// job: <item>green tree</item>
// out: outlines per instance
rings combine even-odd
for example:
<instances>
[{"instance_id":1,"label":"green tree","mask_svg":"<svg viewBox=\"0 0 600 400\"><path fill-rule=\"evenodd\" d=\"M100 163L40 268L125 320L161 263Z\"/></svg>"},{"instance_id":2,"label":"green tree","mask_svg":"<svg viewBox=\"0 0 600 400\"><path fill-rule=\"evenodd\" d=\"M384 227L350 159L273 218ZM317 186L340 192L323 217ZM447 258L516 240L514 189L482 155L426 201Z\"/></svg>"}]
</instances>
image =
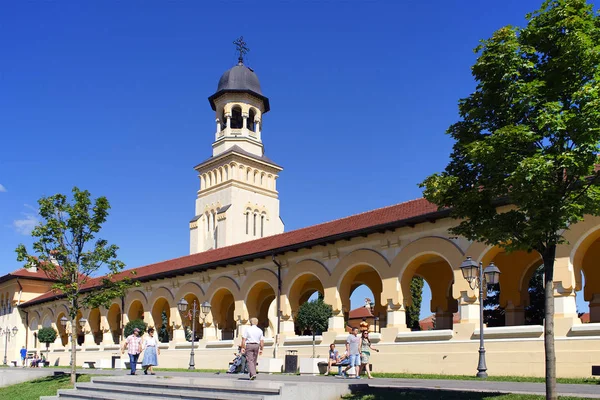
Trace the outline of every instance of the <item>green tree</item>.
<instances>
[{"instance_id":1,"label":"green tree","mask_svg":"<svg viewBox=\"0 0 600 400\"><path fill-rule=\"evenodd\" d=\"M543 325L544 317L544 273L543 266L536 269L529 283L528 291L529 295L529 304L525 309L525 323L528 325Z\"/></svg>"},{"instance_id":2,"label":"green tree","mask_svg":"<svg viewBox=\"0 0 600 400\"><path fill-rule=\"evenodd\" d=\"M37 337L40 343L45 343L46 345L46 352L47 350L46 360L49 361L49 345L55 341L57 337L57 331L50 327L42 327L37 333Z\"/></svg>"},{"instance_id":3,"label":"green tree","mask_svg":"<svg viewBox=\"0 0 600 400\"><path fill-rule=\"evenodd\" d=\"M148 324L146 323L141 319L135 319L137 320L132 320L127 323L124 328L124 334L125 338L126 338L132 334L133 334L134 329L137 328L140 330L140 336L144 334L147 330Z\"/></svg>"},{"instance_id":4,"label":"green tree","mask_svg":"<svg viewBox=\"0 0 600 400\"><path fill-rule=\"evenodd\" d=\"M161 327L158 333L159 341L162 343L168 343L169 341L168 320L166 311L161 312L161 318L162 322Z\"/></svg>"},{"instance_id":5,"label":"green tree","mask_svg":"<svg viewBox=\"0 0 600 400\"><path fill-rule=\"evenodd\" d=\"M311 330L313 341L313 352L312 357L316 359L315 344L315 336L327 330L328 326L328 321L332 314L332 307L324 302L322 298L318 298L317 300L306 302L300 306L296 317L296 323L300 328L302 330Z\"/></svg>"},{"instance_id":6,"label":"green tree","mask_svg":"<svg viewBox=\"0 0 600 400\"><path fill-rule=\"evenodd\" d=\"M419 276L414 276L411 281L410 286L412 302L410 306L406 307L406 322L408 328L414 331L420 330L420 324L419 326L421 308L422 304L422 295L424 283L424 279Z\"/></svg>"},{"instance_id":7,"label":"green tree","mask_svg":"<svg viewBox=\"0 0 600 400\"><path fill-rule=\"evenodd\" d=\"M77 312L82 308L108 307L111 300L124 295L125 289L131 285L131 279L122 272L124 263L117 259L117 245L109 245L103 238L93 241L105 222L110 208L108 200L102 196L92 202L89 191L81 191L75 186L72 191L74 200L70 203L65 195L58 194L38 200L39 214L42 220L32 231L32 235L36 240L33 245L33 253L29 253L25 246L21 244L16 250L18 261L25 262L25 268L37 267L55 282L52 288L60 297L66 298L71 325L71 384L75 383L77 329L76 322ZM93 278L103 267L109 272L101 277Z\"/></svg>"},{"instance_id":8,"label":"green tree","mask_svg":"<svg viewBox=\"0 0 600 400\"><path fill-rule=\"evenodd\" d=\"M490 285L487 289L487 292L484 301L484 323L491 327L504 326L505 324L505 310L499 306L500 300L500 287L499 283L494 285Z\"/></svg>"},{"instance_id":9,"label":"green tree","mask_svg":"<svg viewBox=\"0 0 600 400\"><path fill-rule=\"evenodd\" d=\"M423 183L426 198L441 207L448 207L461 222L453 231L470 239L501 246L507 250L537 251L542 257L544 264L545 298L545 330L546 398L556 400L555 375L553 277L556 246L564 242L563 231L587 215L600 215L600 192L597 184L599 175L594 171L600 137L600 23L598 13L584 0L546 0L539 10L527 15L528 25L522 28L508 26L500 29L476 48L478 58L471 70L478 86L473 93L459 102L460 120L449 127L448 132L455 141L450 161L444 172L430 176ZM514 205L498 209L501 204Z\"/></svg>"}]
</instances>

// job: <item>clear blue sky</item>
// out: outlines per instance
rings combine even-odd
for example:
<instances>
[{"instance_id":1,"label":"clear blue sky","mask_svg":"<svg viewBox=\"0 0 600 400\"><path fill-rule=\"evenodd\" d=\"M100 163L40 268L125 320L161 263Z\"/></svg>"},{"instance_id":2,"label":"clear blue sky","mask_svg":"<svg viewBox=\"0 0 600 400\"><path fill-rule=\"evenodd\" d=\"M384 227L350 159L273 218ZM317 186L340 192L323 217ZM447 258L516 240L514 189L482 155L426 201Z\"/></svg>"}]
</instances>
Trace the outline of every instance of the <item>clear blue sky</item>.
<instances>
[{"instance_id":1,"label":"clear blue sky","mask_svg":"<svg viewBox=\"0 0 600 400\"><path fill-rule=\"evenodd\" d=\"M443 133L457 118L457 101L475 88L469 70L475 59L472 49L504 24L523 25L525 14L538 8L542 0L509 0L490 2L477 0L429 1L220 2L186 1L4 2L0 16L0 197L0 274L19 268L13 252L18 243L31 244L27 230L35 220L36 201L40 196L69 192L74 185L108 197L113 207L102 236L121 246L120 256L129 268L188 254L188 222L194 214L194 197L199 185L193 166L210 156L216 119L206 98L215 91L220 75L236 63L233 40L243 34L251 50L247 62L257 73L273 108L264 118L263 138L267 155L285 168L278 182L282 217L289 230L420 197L419 181L446 165L452 142ZM360 305L365 294L354 295Z\"/></svg>"}]
</instances>

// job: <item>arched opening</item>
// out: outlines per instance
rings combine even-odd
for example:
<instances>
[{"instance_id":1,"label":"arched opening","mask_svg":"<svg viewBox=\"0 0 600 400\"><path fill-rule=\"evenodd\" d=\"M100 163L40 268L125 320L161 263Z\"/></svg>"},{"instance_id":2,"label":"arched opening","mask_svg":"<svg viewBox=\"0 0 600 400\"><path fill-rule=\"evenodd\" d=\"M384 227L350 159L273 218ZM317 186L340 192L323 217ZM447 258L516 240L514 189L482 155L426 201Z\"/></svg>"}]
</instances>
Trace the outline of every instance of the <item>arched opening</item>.
<instances>
[{"instance_id":1,"label":"arched opening","mask_svg":"<svg viewBox=\"0 0 600 400\"><path fill-rule=\"evenodd\" d=\"M221 114L221 121L220 119L221 125L221 129L224 130L227 126L227 120L225 115L225 111L223 110Z\"/></svg>"},{"instance_id":2,"label":"arched opening","mask_svg":"<svg viewBox=\"0 0 600 400\"><path fill-rule=\"evenodd\" d=\"M363 306L369 298L368 310L373 317L373 326L369 329L378 331L385 322L385 307L378 303L382 292L382 281L380 276L374 268L366 264L358 264L347 270L340 283L338 289L342 303L342 307L346 324L355 323L355 321L350 321L350 312L353 308L350 299L353 293L358 290L358 293L367 293L364 288L358 289L363 285L367 287L372 297L365 296ZM359 306L355 310L363 311ZM358 318L354 314L353 318ZM356 302L360 304L358 299Z\"/></svg>"},{"instance_id":3,"label":"arched opening","mask_svg":"<svg viewBox=\"0 0 600 400\"><path fill-rule=\"evenodd\" d=\"M271 321L273 316L269 315L269 309L272 303L275 299L275 293L272 287L267 282L258 282L249 290L246 301L247 309L250 317L254 317L258 318L258 326L263 330L265 337L274 337L274 327Z\"/></svg>"},{"instance_id":4,"label":"arched opening","mask_svg":"<svg viewBox=\"0 0 600 400\"><path fill-rule=\"evenodd\" d=\"M138 300L134 300L131 304L128 311L127 316L130 321L144 318L144 308L142 303Z\"/></svg>"},{"instance_id":5,"label":"arched opening","mask_svg":"<svg viewBox=\"0 0 600 400\"><path fill-rule=\"evenodd\" d=\"M121 339L122 331L122 318L121 309L119 305L114 302L110 307L107 314L107 318L109 326L109 329L112 335L114 345L115 344L119 344Z\"/></svg>"},{"instance_id":6,"label":"arched opening","mask_svg":"<svg viewBox=\"0 0 600 400\"><path fill-rule=\"evenodd\" d=\"M192 327L193 317L193 308L194 302L196 303L197 313L196 311L195 328L195 340L201 340L204 336L203 334L204 330L200 316L200 306L201 302L199 300L197 296L192 293L189 293L184 296L184 298L188 303L188 309L184 315L182 315L182 325L185 333L185 337L187 341L191 341L193 331Z\"/></svg>"},{"instance_id":7,"label":"arched opening","mask_svg":"<svg viewBox=\"0 0 600 400\"><path fill-rule=\"evenodd\" d=\"M30 323L29 328L29 343L33 343L33 348L37 348L38 347L37 334L39 322L37 318L33 318Z\"/></svg>"},{"instance_id":8,"label":"arched opening","mask_svg":"<svg viewBox=\"0 0 600 400\"><path fill-rule=\"evenodd\" d=\"M171 328L169 324L170 318L170 308L169 303L166 298L160 297L155 302L152 308L152 316L155 326L156 334L159 341L163 343L168 343L172 337Z\"/></svg>"},{"instance_id":9,"label":"arched opening","mask_svg":"<svg viewBox=\"0 0 600 400\"><path fill-rule=\"evenodd\" d=\"M585 304L579 307L578 313L583 321L594 323L600 322L600 268L598 268L598 260L600 259L600 231L594 235L599 235L599 237L592 241L585 251L580 266L575 265L575 270L578 275L577 280L581 282L579 286L583 289L583 298L589 308L589 313L586 317L587 308Z\"/></svg>"},{"instance_id":10,"label":"arched opening","mask_svg":"<svg viewBox=\"0 0 600 400\"><path fill-rule=\"evenodd\" d=\"M100 325L101 320L100 310L97 308L93 308L90 312L88 320L89 325L96 345L100 345L102 342L102 333Z\"/></svg>"},{"instance_id":11,"label":"arched opening","mask_svg":"<svg viewBox=\"0 0 600 400\"><path fill-rule=\"evenodd\" d=\"M380 328L379 323L380 314L375 314L374 306L375 304L375 296L369 287L364 284L360 284L353 289L350 296L350 310L347 315L347 330L356 327L360 329L366 326L370 332L379 332Z\"/></svg>"},{"instance_id":12,"label":"arched opening","mask_svg":"<svg viewBox=\"0 0 600 400\"><path fill-rule=\"evenodd\" d=\"M250 109L249 114L249 116L247 122L247 126L249 130L255 132L256 127L255 122L256 113L254 109Z\"/></svg>"},{"instance_id":13,"label":"arched opening","mask_svg":"<svg viewBox=\"0 0 600 400\"><path fill-rule=\"evenodd\" d=\"M421 330L421 315L435 314L429 318L428 328L437 329L452 329L454 321L458 320L458 303L452 296L452 288L454 277L450 264L442 257L433 253L420 255L410 262L402 274L401 282L405 305L407 310L406 315L407 327L413 330ZM429 304L423 303L423 294L426 283L431 295Z\"/></svg>"},{"instance_id":14,"label":"arched opening","mask_svg":"<svg viewBox=\"0 0 600 400\"><path fill-rule=\"evenodd\" d=\"M65 315L67 314L61 312L57 317L56 322L55 322L57 327L58 333L62 346L67 346L68 342L68 340L67 327L62 325L61 320L64 316L68 321L69 317ZM68 326L69 322L67 322Z\"/></svg>"},{"instance_id":15,"label":"arched opening","mask_svg":"<svg viewBox=\"0 0 600 400\"><path fill-rule=\"evenodd\" d=\"M232 109L231 124L231 128L234 129L241 129L243 126L243 122L242 111L241 107L236 105Z\"/></svg>"},{"instance_id":16,"label":"arched opening","mask_svg":"<svg viewBox=\"0 0 600 400\"><path fill-rule=\"evenodd\" d=\"M512 326L538 323L538 317L533 318L536 313L531 307L528 313L533 317L528 321L526 317L526 310L530 305L530 298L541 295L537 293L531 293L541 290L531 286L539 276L535 274L542 262L539 254L535 252L516 251L509 253L501 249L496 248L483 258L484 268L492 262L498 267L501 273L498 285L489 286L484 300L484 321L489 327L500 326ZM533 306L540 305L534 301Z\"/></svg>"},{"instance_id":17,"label":"arched opening","mask_svg":"<svg viewBox=\"0 0 600 400\"><path fill-rule=\"evenodd\" d=\"M227 288L219 288L214 294L210 302L212 306L211 311L213 318L213 322L217 330L217 334L221 336L221 340L233 340L236 326L234 318L234 312L235 304L233 295Z\"/></svg>"}]
</instances>

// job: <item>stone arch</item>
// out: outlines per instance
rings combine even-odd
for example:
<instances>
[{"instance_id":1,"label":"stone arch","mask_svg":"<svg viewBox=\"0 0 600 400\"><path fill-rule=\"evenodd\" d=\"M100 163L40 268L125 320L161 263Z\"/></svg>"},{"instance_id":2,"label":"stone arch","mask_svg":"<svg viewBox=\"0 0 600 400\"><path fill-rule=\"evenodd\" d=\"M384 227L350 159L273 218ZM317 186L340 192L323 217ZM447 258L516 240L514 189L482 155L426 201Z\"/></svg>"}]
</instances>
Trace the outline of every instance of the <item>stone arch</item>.
<instances>
[{"instance_id":1,"label":"stone arch","mask_svg":"<svg viewBox=\"0 0 600 400\"><path fill-rule=\"evenodd\" d=\"M87 318L90 329L93 336L95 344L99 345L102 341L101 322L101 313L99 308L94 308L90 310Z\"/></svg>"},{"instance_id":2,"label":"stone arch","mask_svg":"<svg viewBox=\"0 0 600 400\"><path fill-rule=\"evenodd\" d=\"M180 299L185 297L188 294L192 294L199 299L204 298L205 294L204 290L202 288L198 283L194 282L187 282L179 288L174 297L174 302L177 303Z\"/></svg>"},{"instance_id":3,"label":"stone arch","mask_svg":"<svg viewBox=\"0 0 600 400\"><path fill-rule=\"evenodd\" d=\"M122 312L121 308L119 304L114 301L110 306L107 312L107 316L108 328L112 335L114 344L118 344L120 342L120 338L122 334Z\"/></svg>"},{"instance_id":4,"label":"stone arch","mask_svg":"<svg viewBox=\"0 0 600 400\"><path fill-rule=\"evenodd\" d=\"M385 298L381 300L388 303L409 305L412 301L410 293L410 281L415 274L423 277L427 282L436 298L432 298L431 308L443 310L446 314L455 312L455 303L452 299L447 297L447 293L456 298L461 296L452 293L452 289L456 280L457 273L462 277L460 266L464 258L464 253L455 243L444 237L429 236L415 240L404 247L391 263L391 268L398 280L397 283L393 278L385 281ZM442 280L435 277L435 272L441 274ZM429 263L428 268L422 266Z\"/></svg>"},{"instance_id":5,"label":"stone arch","mask_svg":"<svg viewBox=\"0 0 600 400\"><path fill-rule=\"evenodd\" d=\"M168 342L172 334L171 329L170 323L171 317L171 305L169 301L170 300L163 296L159 296L152 302L151 311L152 318L156 331L157 339L163 342ZM159 337L163 328L165 328L169 336L164 338ZM164 312L166 315L166 325L164 324L162 316Z\"/></svg>"},{"instance_id":6,"label":"stone arch","mask_svg":"<svg viewBox=\"0 0 600 400\"><path fill-rule=\"evenodd\" d=\"M270 285L272 289L276 292L277 291L278 283L277 276L275 272L268 269L262 268L254 271L249 274L244 281L240 290L243 298L247 301L249 292L254 285L259 282L264 282Z\"/></svg>"},{"instance_id":7,"label":"stone arch","mask_svg":"<svg viewBox=\"0 0 600 400\"><path fill-rule=\"evenodd\" d=\"M138 319L142 319L144 318L144 314L145 308L142 302L141 301L136 299L131 302L127 310L127 316L129 321L135 320Z\"/></svg>"},{"instance_id":8,"label":"stone arch","mask_svg":"<svg viewBox=\"0 0 600 400\"><path fill-rule=\"evenodd\" d=\"M155 289L153 289L151 298L148 300L148 304L150 305L154 304L157 299L161 297L164 297L169 303L169 305L175 305L170 303L172 303L176 302L173 294L170 289L167 288L163 286L162 286Z\"/></svg>"},{"instance_id":9,"label":"stone arch","mask_svg":"<svg viewBox=\"0 0 600 400\"><path fill-rule=\"evenodd\" d=\"M53 315L48 309L43 315L44 316L40 319L41 321L42 327L52 327L52 323Z\"/></svg>"},{"instance_id":10,"label":"stone arch","mask_svg":"<svg viewBox=\"0 0 600 400\"><path fill-rule=\"evenodd\" d=\"M37 312L35 312L36 314L31 320L29 323L28 330L28 343L32 343L33 344L33 348L38 348L37 332L39 328L39 316Z\"/></svg>"},{"instance_id":11,"label":"stone arch","mask_svg":"<svg viewBox=\"0 0 600 400\"><path fill-rule=\"evenodd\" d=\"M66 327L62 326L61 319L63 316L69 319L68 315L64 312L60 311L57 316L55 322L57 329L58 336L61 342L62 346L66 346L68 343L68 335L66 329Z\"/></svg>"},{"instance_id":12,"label":"stone arch","mask_svg":"<svg viewBox=\"0 0 600 400\"><path fill-rule=\"evenodd\" d=\"M337 288L338 299L341 304L341 308L346 320L351 307L350 300L351 295L356 288L362 285L367 286L374 296L372 300L375 304L373 311L375 315L382 315L385 320L385 306L376 300L382 298L383 286L383 278L388 275L390 270L388 262L382 255L375 251L371 250L360 249L354 251L342 259L335 268L330 278L328 286ZM335 314L340 304L331 304L336 303L336 299L332 299L332 291L325 288L325 301L333 307Z\"/></svg>"},{"instance_id":13,"label":"stone arch","mask_svg":"<svg viewBox=\"0 0 600 400\"><path fill-rule=\"evenodd\" d=\"M376 251L371 249L359 249L353 251L342 258L335 267L331 275L329 284L330 283L338 286L349 268L362 264L368 265L376 271L382 279L387 276L389 276L390 270L390 265L387 259L383 255Z\"/></svg>"},{"instance_id":14,"label":"stone arch","mask_svg":"<svg viewBox=\"0 0 600 400\"><path fill-rule=\"evenodd\" d=\"M224 288L230 291L236 300L240 298L240 288L236 281L232 278L228 276L220 276L211 283L206 292L205 298L211 301L212 298L217 290L221 288Z\"/></svg>"}]
</instances>

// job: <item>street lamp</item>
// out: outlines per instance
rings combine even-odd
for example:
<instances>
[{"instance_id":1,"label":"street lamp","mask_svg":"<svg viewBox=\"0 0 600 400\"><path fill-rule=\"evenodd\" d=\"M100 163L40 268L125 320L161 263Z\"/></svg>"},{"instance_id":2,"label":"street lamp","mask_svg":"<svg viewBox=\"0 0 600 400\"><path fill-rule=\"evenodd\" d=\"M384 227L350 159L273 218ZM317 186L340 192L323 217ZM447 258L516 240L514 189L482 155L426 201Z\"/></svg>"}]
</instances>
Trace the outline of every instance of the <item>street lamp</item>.
<instances>
[{"instance_id":1,"label":"street lamp","mask_svg":"<svg viewBox=\"0 0 600 400\"><path fill-rule=\"evenodd\" d=\"M200 306L200 310L198 309L198 305L196 300L194 300L192 308L192 336L191 345L190 360L188 369L192 370L195 369L194 353L195 331L196 313L200 311L201 313L200 317L202 318L204 327L204 321L207 315L210 313L211 307L210 303L207 301L203 302ZM178 309L181 314L183 314L187 311L189 303L183 298L178 302Z\"/></svg>"},{"instance_id":2,"label":"street lamp","mask_svg":"<svg viewBox=\"0 0 600 400\"><path fill-rule=\"evenodd\" d=\"M468 282L471 289L474 290L479 287L480 329L480 337L479 360L477 368L478 372L476 376L479 378L488 378L485 358L484 335L483 312L483 298L484 290L489 285L496 285L499 281L500 271L492 262L484 270L482 261L478 264L469 257L468 257L460 266L464 279Z\"/></svg>"},{"instance_id":3,"label":"street lamp","mask_svg":"<svg viewBox=\"0 0 600 400\"><path fill-rule=\"evenodd\" d=\"M12 330L8 327L7 326L4 330L0 328L0 336L4 335L5 337L5 350L4 354L3 363L5 365L7 365L7 345L10 338L16 336L18 329L15 325L12 329Z\"/></svg>"}]
</instances>

